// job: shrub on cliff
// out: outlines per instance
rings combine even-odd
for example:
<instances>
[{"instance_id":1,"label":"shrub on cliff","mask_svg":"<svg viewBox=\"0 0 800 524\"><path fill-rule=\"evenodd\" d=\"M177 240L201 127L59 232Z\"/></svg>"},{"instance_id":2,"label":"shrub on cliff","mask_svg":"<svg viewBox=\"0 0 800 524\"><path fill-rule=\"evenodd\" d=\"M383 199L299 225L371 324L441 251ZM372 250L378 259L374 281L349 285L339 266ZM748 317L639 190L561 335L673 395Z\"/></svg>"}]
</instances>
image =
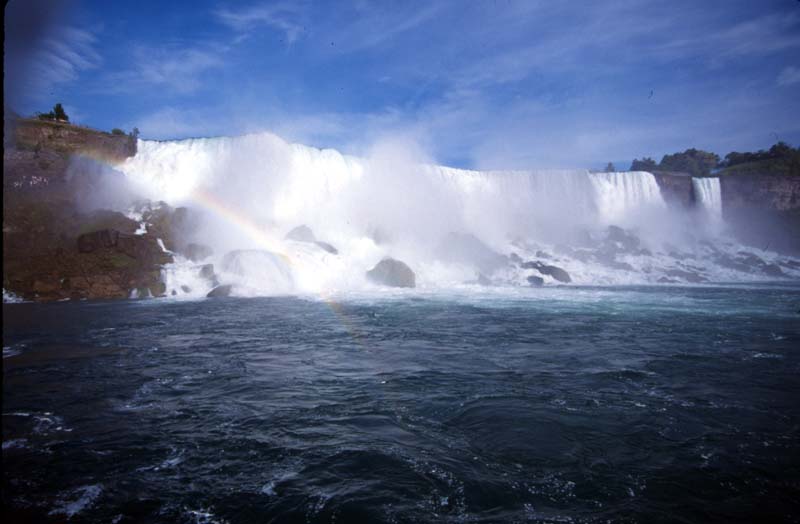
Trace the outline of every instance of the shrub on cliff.
<instances>
[{"instance_id":1,"label":"shrub on cliff","mask_svg":"<svg viewBox=\"0 0 800 524\"><path fill-rule=\"evenodd\" d=\"M711 170L717 167L720 157L714 153L691 148L681 153L677 153L670 155L665 155L662 159L659 165L659 170L686 172L694 176L707 176L711 174Z\"/></svg>"},{"instance_id":2,"label":"shrub on cliff","mask_svg":"<svg viewBox=\"0 0 800 524\"><path fill-rule=\"evenodd\" d=\"M630 171L653 171L658 169L658 165L653 158L645 157L640 160L638 159L634 159L631 164Z\"/></svg>"},{"instance_id":3,"label":"shrub on cliff","mask_svg":"<svg viewBox=\"0 0 800 524\"><path fill-rule=\"evenodd\" d=\"M57 103L54 107L53 112L56 119L57 120L69 121L69 117L68 116L65 112L61 104L62 103Z\"/></svg>"},{"instance_id":4,"label":"shrub on cliff","mask_svg":"<svg viewBox=\"0 0 800 524\"><path fill-rule=\"evenodd\" d=\"M800 176L800 147L794 148L783 142L778 142L767 151L761 150L754 152L730 152L720 164L723 169L723 174L760 173L788 174Z\"/></svg>"},{"instance_id":5,"label":"shrub on cliff","mask_svg":"<svg viewBox=\"0 0 800 524\"><path fill-rule=\"evenodd\" d=\"M115 128L110 132L114 135L122 136L126 134L125 133L122 129L116 128Z\"/></svg>"},{"instance_id":6,"label":"shrub on cliff","mask_svg":"<svg viewBox=\"0 0 800 524\"><path fill-rule=\"evenodd\" d=\"M57 103L51 111L47 113L37 113L37 117L41 120L55 120L69 122L69 118L63 108L62 103Z\"/></svg>"}]
</instances>

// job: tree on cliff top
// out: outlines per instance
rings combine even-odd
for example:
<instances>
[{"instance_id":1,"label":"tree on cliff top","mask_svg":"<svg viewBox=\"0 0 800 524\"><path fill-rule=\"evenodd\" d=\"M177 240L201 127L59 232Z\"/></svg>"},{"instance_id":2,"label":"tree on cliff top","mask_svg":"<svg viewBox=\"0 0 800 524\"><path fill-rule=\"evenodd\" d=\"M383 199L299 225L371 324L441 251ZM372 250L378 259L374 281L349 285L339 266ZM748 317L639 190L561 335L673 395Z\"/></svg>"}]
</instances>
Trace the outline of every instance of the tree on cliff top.
<instances>
[{"instance_id":1,"label":"tree on cliff top","mask_svg":"<svg viewBox=\"0 0 800 524\"><path fill-rule=\"evenodd\" d=\"M717 167L720 160L719 156L714 153L691 148L681 153L677 153L670 155L665 155L662 159L659 165L659 170L686 172L694 176L707 176L711 174L711 170Z\"/></svg>"},{"instance_id":2,"label":"tree on cliff top","mask_svg":"<svg viewBox=\"0 0 800 524\"><path fill-rule=\"evenodd\" d=\"M641 159L634 159L631 164L630 171L653 171L658 169L658 165L653 158L645 157Z\"/></svg>"},{"instance_id":3,"label":"tree on cliff top","mask_svg":"<svg viewBox=\"0 0 800 524\"><path fill-rule=\"evenodd\" d=\"M719 164L723 169L722 173L726 174L751 173L770 173L800 175L800 147L795 148L783 142L778 142L768 150L760 150L756 152L732 152L726 155L724 160Z\"/></svg>"},{"instance_id":4,"label":"tree on cliff top","mask_svg":"<svg viewBox=\"0 0 800 524\"><path fill-rule=\"evenodd\" d=\"M611 162L609 162L605 168L605 172L616 172L616 169L613 163Z\"/></svg>"},{"instance_id":5,"label":"tree on cliff top","mask_svg":"<svg viewBox=\"0 0 800 524\"><path fill-rule=\"evenodd\" d=\"M61 103L56 103L53 110L54 115L56 120L69 121L69 117L65 112L63 108Z\"/></svg>"},{"instance_id":6,"label":"tree on cliff top","mask_svg":"<svg viewBox=\"0 0 800 524\"><path fill-rule=\"evenodd\" d=\"M47 113L38 113L37 116L40 120L57 120L62 121L69 122L69 118L63 108L62 103L57 103L51 111Z\"/></svg>"}]
</instances>

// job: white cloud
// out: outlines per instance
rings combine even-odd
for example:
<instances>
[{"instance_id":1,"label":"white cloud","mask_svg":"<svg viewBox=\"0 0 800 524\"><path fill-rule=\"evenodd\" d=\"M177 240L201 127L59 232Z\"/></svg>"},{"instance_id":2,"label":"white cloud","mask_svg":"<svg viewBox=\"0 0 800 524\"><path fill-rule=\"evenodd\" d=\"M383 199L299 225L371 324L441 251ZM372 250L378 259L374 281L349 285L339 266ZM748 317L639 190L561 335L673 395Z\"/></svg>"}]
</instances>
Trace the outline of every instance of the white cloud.
<instances>
[{"instance_id":1,"label":"white cloud","mask_svg":"<svg viewBox=\"0 0 800 524\"><path fill-rule=\"evenodd\" d=\"M783 69L780 73L778 77L777 82L779 86L787 86L796 84L800 82L800 67L788 66Z\"/></svg>"},{"instance_id":2,"label":"white cloud","mask_svg":"<svg viewBox=\"0 0 800 524\"><path fill-rule=\"evenodd\" d=\"M284 33L288 45L294 43L299 37L303 31L302 19L304 10L301 2L283 2L256 4L242 9L223 8L213 12L217 20L231 29L238 33L237 41L244 39L254 30L262 26L270 27Z\"/></svg>"}]
</instances>

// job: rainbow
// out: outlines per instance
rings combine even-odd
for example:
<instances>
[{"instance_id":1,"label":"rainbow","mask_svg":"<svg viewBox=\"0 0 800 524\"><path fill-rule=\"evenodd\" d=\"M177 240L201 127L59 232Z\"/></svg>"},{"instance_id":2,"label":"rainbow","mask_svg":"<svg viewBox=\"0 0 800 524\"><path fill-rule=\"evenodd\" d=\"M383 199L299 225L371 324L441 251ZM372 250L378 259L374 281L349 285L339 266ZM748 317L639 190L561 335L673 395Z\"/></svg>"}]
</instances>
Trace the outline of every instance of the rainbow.
<instances>
[{"instance_id":1,"label":"rainbow","mask_svg":"<svg viewBox=\"0 0 800 524\"><path fill-rule=\"evenodd\" d=\"M287 264L292 265L291 258L282 250L282 246L272 237L266 234L260 226L248 217L235 209L222 200L207 191L200 189L195 189L190 196L192 200L203 207L213 212L244 232L260 247L274 253L283 259Z\"/></svg>"}]
</instances>

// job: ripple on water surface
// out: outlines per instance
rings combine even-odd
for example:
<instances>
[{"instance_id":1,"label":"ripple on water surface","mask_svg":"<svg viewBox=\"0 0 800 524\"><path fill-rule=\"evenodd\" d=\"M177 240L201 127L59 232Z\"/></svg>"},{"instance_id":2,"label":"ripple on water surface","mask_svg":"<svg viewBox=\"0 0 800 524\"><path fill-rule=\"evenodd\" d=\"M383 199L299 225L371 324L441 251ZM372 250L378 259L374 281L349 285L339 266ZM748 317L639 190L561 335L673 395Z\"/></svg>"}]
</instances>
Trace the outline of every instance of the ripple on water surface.
<instances>
[{"instance_id":1,"label":"ripple on water surface","mask_svg":"<svg viewBox=\"0 0 800 524\"><path fill-rule=\"evenodd\" d=\"M524 521L528 522L663 521L795 520L800 517L799 448L800 292L792 286L720 286L701 288L561 288L514 295L468 293L337 297L335 301L288 298L94 304L4 305L3 458L4 510L29 520L91 522L167 521L184 522L353 522Z\"/></svg>"}]
</instances>

